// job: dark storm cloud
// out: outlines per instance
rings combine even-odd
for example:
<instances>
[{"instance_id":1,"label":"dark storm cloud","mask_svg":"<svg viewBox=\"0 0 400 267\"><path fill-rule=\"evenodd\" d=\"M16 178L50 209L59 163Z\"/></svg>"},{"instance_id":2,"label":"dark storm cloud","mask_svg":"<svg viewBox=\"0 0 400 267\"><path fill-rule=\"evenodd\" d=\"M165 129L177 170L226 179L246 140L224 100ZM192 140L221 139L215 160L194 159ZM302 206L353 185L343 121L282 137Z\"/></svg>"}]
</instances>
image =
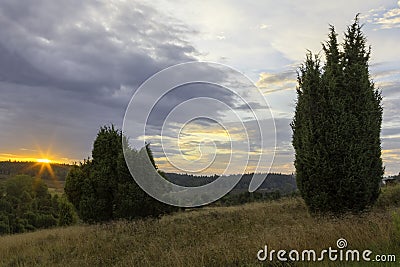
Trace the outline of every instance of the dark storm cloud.
<instances>
[{"instance_id":1,"label":"dark storm cloud","mask_svg":"<svg viewBox=\"0 0 400 267\"><path fill-rule=\"evenodd\" d=\"M60 1L41 0L36 2L2 1L0 5L0 80L0 88L2 95L0 99L0 120L1 124L0 147L6 151L17 150L16 146L32 147L32 139L39 144L45 144L49 135L55 135L54 146L66 153L71 151L70 157L81 158L88 154L92 140L98 127L106 123L114 123L120 126L126 106L135 89L150 76L162 69L173 64L194 60L197 53L196 49L184 39L193 32L178 22L164 16L151 7L137 3L108 3L108 1ZM69 146L74 147L75 151L65 148Z\"/></svg>"},{"instance_id":2,"label":"dark storm cloud","mask_svg":"<svg viewBox=\"0 0 400 267\"><path fill-rule=\"evenodd\" d=\"M91 96L91 89L97 90L100 86L118 90L121 84L137 86L149 76L166 66L183 61L194 60L190 54L195 53L195 49L182 39L185 33L182 26L160 22L164 18L152 8L138 4L126 4L114 5L105 3L89 5L92 2L78 3L70 2L72 6L61 5L56 9L53 1L42 1L34 4L35 8L13 1L11 5L6 3L0 18L2 24L9 27L1 27L2 44L9 53L14 54L17 65L15 69L20 69L22 73L28 73L30 77L13 77L12 82L30 85L33 78L35 86L41 83L45 86L53 86L59 88L86 92ZM21 9L22 15L14 14ZM24 7L15 7L17 4Z\"/></svg>"}]
</instances>

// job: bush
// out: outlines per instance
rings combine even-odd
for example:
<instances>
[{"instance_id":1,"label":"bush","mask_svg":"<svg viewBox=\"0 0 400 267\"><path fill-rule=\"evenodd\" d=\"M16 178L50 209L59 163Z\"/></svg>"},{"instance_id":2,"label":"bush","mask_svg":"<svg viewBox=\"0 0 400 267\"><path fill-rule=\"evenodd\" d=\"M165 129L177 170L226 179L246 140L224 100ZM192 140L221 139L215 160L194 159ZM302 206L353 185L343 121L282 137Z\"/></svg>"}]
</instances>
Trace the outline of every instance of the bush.
<instances>
[{"instance_id":1,"label":"bush","mask_svg":"<svg viewBox=\"0 0 400 267\"><path fill-rule=\"evenodd\" d=\"M74 224L77 222L77 215L75 211L74 206L65 198L60 198L58 205L58 226L66 226Z\"/></svg>"},{"instance_id":2,"label":"bush","mask_svg":"<svg viewBox=\"0 0 400 267\"><path fill-rule=\"evenodd\" d=\"M220 199L215 202L214 201L214 205L219 206L228 206L239 205L247 203L274 200L280 199L283 195L278 191L272 191L270 192L255 192L229 193Z\"/></svg>"},{"instance_id":3,"label":"bush","mask_svg":"<svg viewBox=\"0 0 400 267\"><path fill-rule=\"evenodd\" d=\"M380 208L399 207L400 207L400 184L393 186L387 186L383 188L375 206Z\"/></svg>"},{"instance_id":4,"label":"bush","mask_svg":"<svg viewBox=\"0 0 400 267\"><path fill-rule=\"evenodd\" d=\"M400 238L400 214L398 212L394 212L392 215L393 227L393 235L391 237L392 242L396 243L394 244L399 244Z\"/></svg>"},{"instance_id":5,"label":"bush","mask_svg":"<svg viewBox=\"0 0 400 267\"><path fill-rule=\"evenodd\" d=\"M146 152L152 163L155 170L156 168L149 145L139 151L130 148L126 139L119 130L114 129L114 126L105 126L100 129L94 142L92 153L93 160L86 160L78 166L74 166L67 176L65 188L65 192L68 199L74 206L82 220L89 223L107 221L115 219L131 219L137 217L156 216L176 210L176 208L160 202L151 197L138 186L132 177L125 161L122 144L126 145L126 149L135 162L140 166L142 152ZM145 177L146 173L142 173L138 170L136 174Z\"/></svg>"},{"instance_id":6,"label":"bush","mask_svg":"<svg viewBox=\"0 0 400 267\"><path fill-rule=\"evenodd\" d=\"M57 225L64 225L73 223L77 220L71 219L67 219L74 216L74 212L71 204L65 199L61 199L56 196L51 196L45 183L40 178L33 178L25 175L21 175L8 179L0 184L0 234L6 234L21 233L35 230L41 228L46 228L53 227Z\"/></svg>"}]
</instances>

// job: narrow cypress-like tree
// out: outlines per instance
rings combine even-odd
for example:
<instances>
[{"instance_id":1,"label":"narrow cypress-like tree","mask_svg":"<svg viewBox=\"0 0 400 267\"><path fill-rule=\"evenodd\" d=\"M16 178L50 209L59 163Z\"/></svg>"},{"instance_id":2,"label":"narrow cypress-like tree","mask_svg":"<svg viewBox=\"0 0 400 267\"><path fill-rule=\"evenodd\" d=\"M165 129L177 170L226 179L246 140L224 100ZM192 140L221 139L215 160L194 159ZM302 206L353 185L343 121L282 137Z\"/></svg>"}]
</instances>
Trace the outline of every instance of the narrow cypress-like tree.
<instances>
[{"instance_id":1,"label":"narrow cypress-like tree","mask_svg":"<svg viewBox=\"0 0 400 267\"><path fill-rule=\"evenodd\" d=\"M348 188L353 188L353 197L348 200L351 206L359 210L363 209L366 205L370 205L375 202L378 197L380 190L379 185L383 175L384 171L382 164L380 135L383 109L381 103L382 97L379 91L374 88L374 84L370 79L369 69L370 47L366 47L366 39L362 32L357 16L354 23L349 27L345 36L344 48L344 52L342 60L343 67L344 91L346 93L348 116L349 139L352 138L351 146L349 146L349 152L346 162L349 169L348 180L350 183Z\"/></svg>"},{"instance_id":2,"label":"narrow cypress-like tree","mask_svg":"<svg viewBox=\"0 0 400 267\"><path fill-rule=\"evenodd\" d=\"M383 174L381 155L380 136L382 117L381 95L374 87L369 75L368 64L370 49L366 47L366 39L361 30L357 16L354 23L348 27L345 37L343 52L340 52L335 29L331 26L328 41L323 45L326 61L324 66L320 67L319 59L308 54L305 62L298 73L298 99L294 118L291 125L293 130L293 145L295 149L295 162L297 182L300 191L311 212L323 212L342 213L348 211L361 211L375 202L379 194L379 184Z\"/></svg>"},{"instance_id":3,"label":"narrow cypress-like tree","mask_svg":"<svg viewBox=\"0 0 400 267\"><path fill-rule=\"evenodd\" d=\"M315 164L316 156L313 152L313 147L315 144L315 135L312 130L315 129L315 116L313 116L316 102L318 98L317 91L313 89L319 89L321 84L321 78L320 63L317 57L313 58L312 54L309 53L304 64L300 69L298 75L298 89L297 87L298 100L294 118L292 123L293 133L293 144L296 151L296 156L295 161L297 184L300 191L307 204L313 209L313 204L317 201L311 201L313 198L318 197L318 193L320 190L315 185L319 178L314 175L319 172L315 168L319 167Z\"/></svg>"}]
</instances>

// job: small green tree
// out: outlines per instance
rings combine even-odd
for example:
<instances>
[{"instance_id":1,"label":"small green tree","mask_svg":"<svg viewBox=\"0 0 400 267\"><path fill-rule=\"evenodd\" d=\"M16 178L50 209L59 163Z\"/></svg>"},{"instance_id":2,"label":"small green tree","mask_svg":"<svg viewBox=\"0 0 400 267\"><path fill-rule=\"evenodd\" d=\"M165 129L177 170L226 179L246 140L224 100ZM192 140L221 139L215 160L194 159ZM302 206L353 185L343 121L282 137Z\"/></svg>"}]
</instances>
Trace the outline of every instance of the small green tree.
<instances>
[{"instance_id":1,"label":"small green tree","mask_svg":"<svg viewBox=\"0 0 400 267\"><path fill-rule=\"evenodd\" d=\"M336 33L332 25L330 29L329 40L323 46L326 62L322 68L318 57L313 57L310 52L298 74L297 102L294 119L291 125L293 130L293 145L295 149L295 162L297 183L302 196L311 212L327 212L340 213L348 211L361 211L375 202L379 194L379 184L383 174L381 155L380 136L382 117L381 95L370 79L368 65L370 50L366 48L366 39L362 33L357 16L354 23L348 27L343 46L343 52L340 52Z\"/></svg>"},{"instance_id":2,"label":"small green tree","mask_svg":"<svg viewBox=\"0 0 400 267\"><path fill-rule=\"evenodd\" d=\"M59 202L58 209L59 218L58 219L58 225L61 226L66 226L74 224L77 222L77 215L75 211L74 206L68 200L64 198L61 198L57 201Z\"/></svg>"},{"instance_id":3,"label":"small green tree","mask_svg":"<svg viewBox=\"0 0 400 267\"><path fill-rule=\"evenodd\" d=\"M88 179L89 178L84 176L88 173L88 172L84 170L84 167L87 167L90 163L91 162L87 163L85 160L84 163L79 166L77 165L72 166L67 176L67 180L64 189L64 191L68 199L74 206L78 211L79 209L79 205L81 201L82 195L83 186L84 181Z\"/></svg>"}]
</instances>

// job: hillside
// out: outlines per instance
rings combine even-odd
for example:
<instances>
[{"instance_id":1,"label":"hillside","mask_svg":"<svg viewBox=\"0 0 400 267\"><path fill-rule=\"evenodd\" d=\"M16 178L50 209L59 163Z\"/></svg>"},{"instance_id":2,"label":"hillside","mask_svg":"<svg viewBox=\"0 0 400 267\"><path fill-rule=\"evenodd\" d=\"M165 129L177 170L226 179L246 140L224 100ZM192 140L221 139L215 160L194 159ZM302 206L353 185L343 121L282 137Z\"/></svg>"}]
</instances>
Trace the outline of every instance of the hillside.
<instances>
[{"instance_id":1,"label":"hillside","mask_svg":"<svg viewBox=\"0 0 400 267\"><path fill-rule=\"evenodd\" d=\"M258 251L266 245L272 249L314 249L320 252L323 248L336 247L336 241L340 238L346 238L349 248L361 250L368 249L375 254L393 254L400 252L400 224L397 220L397 227L393 222L393 211L400 212L399 208L391 207L387 210L375 208L371 211L360 216L348 215L341 219L327 218L314 218L310 217L301 198L286 198L278 201L255 203L232 207L211 207L180 212L157 219L150 219L127 222L121 221L108 224L88 226L84 225L46 230L25 234L0 237L0 266L172 266L260 266L256 256ZM318 263L312 266L337 266L338 262L327 264ZM361 263L346 264L344 266L365 266ZM298 264L287 264L286 266L310 266ZM383 266L397 266L388 264Z\"/></svg>"},{"instance_id":2,"label":"hillside","mask_svg":"<svg viewBox=\"0 0 400 267\"><path fill-rule=\"evenodd\" d=\"M19 174L25 174L34 177L41 177L49 187L58 190L62 190L64 186L67 175L72 165L51 163L52 164L45 164L33 162L20 162L4 161L0 163L0 181ZM258 192L263 192L278 191L282 193L289 193L296 190L296 182L293 175L280 174L270 173L267 177L258 190ZM184 174L167 173L167 179L176 184L188 186L200 186L211 182L218 178L218 176L196 176ZM232 193L236 193L247 192L251 178L251 174L245 174L240 181L235 187ZM267 174L256 174L256 176L264 176Z\"/></svg>"},{"instance_id":3,"label":"hillside","mask_svg":"<svg viewBox=\"0 0 400 267\"><path fill-rule=\"evenodd\" d=\"M64 186L67 175L72 165L65 164L61 164L53 163L48 164L32 162L20 162L4 161L0 163L0 181L17 175L23 174L28 175L32 177L41 177L46 183L48 187L61 192L63 191Z\"/></svg>"},{"instance_id":4,"label":"hillside","mask_svg":"<svg viewBox=\"0 0 400 267\"><path fill-rule=\"evenodd\" d=\"M264 181L260 186L257 191L259 192L264 191L278 191L282 193L290 193L296 190L296 181L294 175L283 174L272 173L268 174L255 174L254 177L267 177ZM197 176L185 174L167 173L166 175L168 180L176 184L184 186L191 186L189 187L205 185L214 181L219 177L217 175L211 176ZM249 187L250 182L254 174L244 174L239 182L232 191L235 193L247 192ZM232 177L236 175L231 175L227 177Z\"/></svg>"},{"instance_id":5,"label":"hillside","mask_svg":"<svg viewBox=\"0 0 400 267\"><path fill-rule=\"evenodd\" d=\"M24 174L29 175L33 177L40 175L44 180L50 180L55 178L60 181L65 181L68 172L72 165L64 164L52 163L48 164L33 162L20 162L4 161L0 163L0 178L6 178L10 176L14 176L20 174ZM52 171L51 172L47 166L50 166Z\"/></svg>"}]
</instances>

